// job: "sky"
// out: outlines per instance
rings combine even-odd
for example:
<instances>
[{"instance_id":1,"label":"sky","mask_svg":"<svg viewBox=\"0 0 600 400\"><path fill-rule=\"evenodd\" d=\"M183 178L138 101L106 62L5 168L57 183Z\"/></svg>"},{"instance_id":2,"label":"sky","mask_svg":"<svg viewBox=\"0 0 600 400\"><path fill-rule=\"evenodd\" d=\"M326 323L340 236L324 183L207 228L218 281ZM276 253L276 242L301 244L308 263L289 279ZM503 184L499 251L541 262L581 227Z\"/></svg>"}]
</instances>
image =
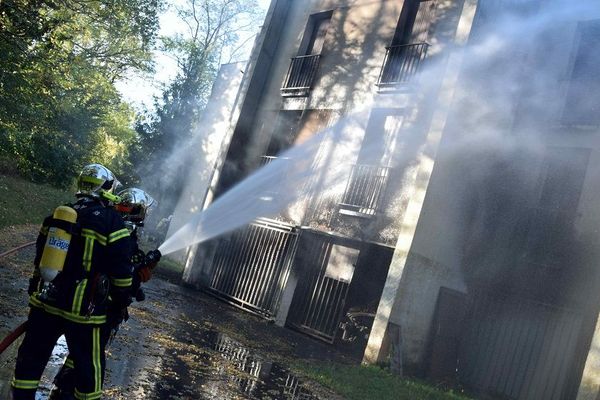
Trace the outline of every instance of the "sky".
<instances>
[{"instance_id":1,"label":"sky","mask_svg":"<svg viewBox=\"0 0 600 400\"><path fill-rule=\"evenodd\" d=\"M176 73L176 62L165 53L157 49L154 51L155 73L143 75L132 73L117 83L116 86L125 100L132 104L135 108L140 109L146 108L151 109L153 104L153 97L160 96L164 87L173 79ZM184 33L183 24L179 22L176 12L173 7L169 7L160 17L160 27L159 36L170 36L179 33ZM240 43L247 41L244 50L248 57L253 44L253 40L244 35L240 34ZM256 0L265 15L271 0ZM175 5L185 0L169 0L170 5ZM234 60L241 62L244 58Z\"/></svg>"}]
</instances>

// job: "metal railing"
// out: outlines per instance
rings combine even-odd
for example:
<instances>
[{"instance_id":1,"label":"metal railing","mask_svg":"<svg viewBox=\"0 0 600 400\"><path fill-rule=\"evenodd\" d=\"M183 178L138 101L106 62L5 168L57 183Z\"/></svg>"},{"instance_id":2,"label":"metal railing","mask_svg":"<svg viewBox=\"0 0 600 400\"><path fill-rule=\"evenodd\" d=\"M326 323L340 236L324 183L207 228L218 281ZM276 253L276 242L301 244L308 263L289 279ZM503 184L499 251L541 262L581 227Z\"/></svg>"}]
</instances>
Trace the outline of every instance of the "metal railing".
<instances>
[{"instance_id":1,"label":"metal railing","mask_svg":"<svg viewBox=\"0 0 600 400\"><path fill-rule=\"evenodd\" d=\"M341 207L349 207L363 214L372 215L378 210L388 179L391 168L375 165L370 165L358 164L353 166L341 203Z\"/></svg>"},{"instance_id":2,"label":"metal railing","mask_svg":"<svg viewBox=\"0 0 600 400\"><path fill-rule=\"evenodd\" d=\"M225 300L240 307L267 317L271 317L275 315L278 309L280 297L286 284L295 250L297 234L295 228L289 225L275 221L260 219L247 226L219 239L213 262L213 270L209 290Z\"/></svg>"},{"instance_id":3,"label":"metal railing","mask_svg":"<svg viewBox=\"0 0 600 400\"><path fill-rule=\"evenodd\" d=\"M429 45L428 43L423 42L419 43L390 46L386 48L386 53L378 81L378 86L392 86L409 82L417 73L423 60L425 59Z\"/></svg>"},{"instance_id":4,"label":"metal railing","mask_svg":"<svg viewBox=\"0 0 600 400\"><path fill-rule=\"evenodd\" d=\"M319 66L320 56L319 54L315 55L308 55L293 57L291 60L290 66L283 82L281 90L284 93L289 92L309 90L311 87L316 74L316 72Z\"/></svg>"},{"instance_id":5,"label":"metal railing","mask_svg":"<svg viewBox=\"0 0 600 400\"><path fill-rule=\"evenodd\" d=\"M261 156L260 159L260 167L266 166L278 158L279 157L273 156Z\"/></svg>"}]
</instances>

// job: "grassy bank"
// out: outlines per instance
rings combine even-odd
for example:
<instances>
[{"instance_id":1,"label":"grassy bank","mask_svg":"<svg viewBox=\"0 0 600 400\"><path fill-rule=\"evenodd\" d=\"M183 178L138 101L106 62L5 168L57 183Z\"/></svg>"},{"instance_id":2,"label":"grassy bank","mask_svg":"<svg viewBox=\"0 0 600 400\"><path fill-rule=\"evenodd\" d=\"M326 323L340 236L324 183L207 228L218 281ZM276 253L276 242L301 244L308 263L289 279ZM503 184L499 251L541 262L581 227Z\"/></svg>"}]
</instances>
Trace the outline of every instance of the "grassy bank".
<instances>
[{"instance_id":1,"label":"grassy bank","mask_svg":"<svg viewBox=\"0 0 600 400\"><path fill-rule=\"evenodd\" d=\"M163 278L175 283L179 283L181 279L183 273L184 267L182 264L175 261L167 257L162 257L157 267L155 272Z\"/></svg>"},{"instance_id":2,"label":"grassy bank","mask_svg":"<svg viewBox=\"0 0 600 400\"><path fill-rule=\"evenodd\" d=\"M6 175L0 175L0 228L8 226L26 224L30 223L39 224L42 222L43 218L50 214L56 206L73 199L73 194L62 189L58 189L49 185L37 184L16 176Z\"/></svg>"},{"instance_id":3,"label":"grassy bank","mask_svg":"<svg viewBox=\"0 0 600 400\"><path fill-rule=\"evenodd\" d=\"M443 391L421 382L403 379L375 366L330 365L303 364L298 366L308 377L332 389L349 400L468 400L469 398L462 395L447 391Z\"/></svg>"}]
</instances>

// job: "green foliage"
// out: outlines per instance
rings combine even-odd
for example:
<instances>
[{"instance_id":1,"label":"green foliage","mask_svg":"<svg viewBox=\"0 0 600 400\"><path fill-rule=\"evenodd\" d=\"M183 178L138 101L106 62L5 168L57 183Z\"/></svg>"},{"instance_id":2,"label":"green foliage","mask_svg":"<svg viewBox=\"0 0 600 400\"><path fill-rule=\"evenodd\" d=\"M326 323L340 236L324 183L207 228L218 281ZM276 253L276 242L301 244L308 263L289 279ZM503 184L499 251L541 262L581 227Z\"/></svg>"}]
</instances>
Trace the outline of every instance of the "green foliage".
<instances>
[{"instance_id":1,"label":"green foliage","mask_svg":"<svg viewBox=\"0 0 600 400\"><path fill-rule=\"evenodd\" d=\"M376 366L357 366L332 364L328 365L310 364L303 364L298 367L311 378L334 390L349 400L428 400L468 400L468 397L448 391L443 391L421 382L400 378Z\"/></svg>"},{"instance_id":2,"label":"green foliage","mask_svg":"<svg viewBox=\"0 0 600 400\"><path fill-rule=\"evenodd\" d=\"M18 225L30 223L38 224L58 206L74 199L72 190L61 190L48 185L32 183L28 180L14 176L0 175L0 228L8 226Z\"/></svg>"},{"instance_id":3,"label":"green foliage","mask_svg":"<svg viewBox=\"0 0 600 400\"><path fill-rule=\"evenodd\" d=\"M66 187L82 166L91 162L104 162L118 174L121 168L128 168L128 148L135 137L133 111L121 100L113 82L130 69L151 71L151 51L156 35L159 0L9 0L0 2L0 124L0 155L12 158L19 169L28 177Z\"/></svg>"}]
</instances>

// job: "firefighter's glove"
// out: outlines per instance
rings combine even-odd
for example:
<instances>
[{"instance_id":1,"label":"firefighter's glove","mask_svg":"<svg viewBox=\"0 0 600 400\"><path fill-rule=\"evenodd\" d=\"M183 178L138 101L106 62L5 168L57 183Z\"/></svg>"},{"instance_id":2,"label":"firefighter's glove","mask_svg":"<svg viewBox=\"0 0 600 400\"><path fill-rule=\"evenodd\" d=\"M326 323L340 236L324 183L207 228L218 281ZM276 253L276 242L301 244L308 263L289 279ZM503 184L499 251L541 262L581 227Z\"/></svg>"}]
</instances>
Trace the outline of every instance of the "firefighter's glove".
<instances>
[{"instance_id":1,"label":"firefighter's glove","mask_svg":"<svg viewBox=\"0 0 600 400\"><path fill-rule=\"evenodd\" d=\"M107 314L107 323L111 329L118 329L119 325L124 322L128 320L129 316L127 306L122 308L112 308Z\"/></svg>"},{"instance_id":2,"label":"firefighter's glove","mask_svg":"<svg viewBox=\"0 0 600 400\"><path fill-rule=\"evenodd\" d=\"M144 266L137 271L140 282L144 283L151 279L152 275L152 271L150 267L148 266Z\"/></svg>"},{"instance_id":3,"label":"firefighter's glove","mask_svg":"<svg viewBox=\"0 0 600 400\"><path fill-rule=\"evenodd\" d=\"M136 292L135 299L136 297L136 301L140 302L145 300L145 293L142 288L139 288Z\"/></svg>"},{"instance_id":4,"label":"firefighter's glove","mask_svg":"<svg viewBox=\"0 0 600 400\"><path fill-rule=\"evenodd\" d=\"M148 267L150 269L154 269L160 260L162 255L160 251L158 250L152 250L147 253L145 258L144 267ZM141 280L144 282L146 281Z\"/></svg>"},{"instance_id":5,"label":"firefighter's glove","mask_svg":"<svg viewBox=\"0 0 600 400\"><path fill-rule=\"evenodd\" d=\"M40 278L39 276L35 276L29 279L29 283L27 292L31 297L31 295L39 290Z\"/></svg>"},{"instance_id":6,"label":"firefighter's glove","mask_svg":"<svg viewBox=\"0 0 600 400\"><path fill-rule=\"evenodd\" d=\"M131 288L117 288L119 289L113 287L111 294L112 302L109 308L112 310L120 310L129 306L133 301L131 294Z\"/></svg>"}]
</instances>

